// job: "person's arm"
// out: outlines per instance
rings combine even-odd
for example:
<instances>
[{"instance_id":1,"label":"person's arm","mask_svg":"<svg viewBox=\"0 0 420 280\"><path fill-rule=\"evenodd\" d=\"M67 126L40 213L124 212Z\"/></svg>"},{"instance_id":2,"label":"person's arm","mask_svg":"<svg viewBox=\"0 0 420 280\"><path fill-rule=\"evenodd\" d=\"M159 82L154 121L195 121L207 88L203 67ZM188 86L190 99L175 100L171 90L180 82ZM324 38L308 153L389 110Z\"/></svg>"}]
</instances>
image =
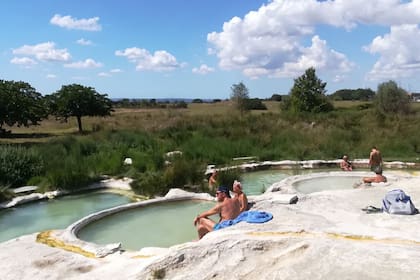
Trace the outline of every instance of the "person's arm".
<instances>
[{"instance_id":1,"label":"person's arm","mask_svg":"<svg viewBox=\"0 0 420 280\"><path fill-rule=\"evenodd\" d=\"M195 217L194 221L194 225L196 225L199 220L199 219L203 218L207 218L207 217L221 212L221 204L217 204L216 206L211 209L200 214Z\"/></svg>"},{"instance_id":2,"label":"person's arm","mask_svg":"<svg viewBox=\"0 0 420 280\"><path fill-rule=\"evenodd\" d=\"M246 211L248 207L248 201L246 196L244 195L242 195L240 201L240 212Z\"/></svg>"}]
</instances>

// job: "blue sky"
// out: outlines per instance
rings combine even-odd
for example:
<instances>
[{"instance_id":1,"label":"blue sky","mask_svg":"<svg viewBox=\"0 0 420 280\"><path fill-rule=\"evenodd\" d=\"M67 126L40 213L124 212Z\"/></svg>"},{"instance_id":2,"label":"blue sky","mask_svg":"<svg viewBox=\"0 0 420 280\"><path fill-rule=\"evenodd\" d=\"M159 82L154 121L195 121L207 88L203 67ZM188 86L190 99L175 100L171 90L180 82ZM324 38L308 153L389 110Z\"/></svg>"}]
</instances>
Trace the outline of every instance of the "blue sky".
<instances>
[{"instance_id":1,"label":"blue sky","mask_svg":"<svg viewBox=\"0 0 420 280\"><path fill-rule=\"evenodd\" d=\"M267 98L276 93L287 94L293 84L293 79L303 74L307 68L314 67L319 78L327 83L327 94L342 89L370 88L376 90L379 83L393 79L407 91L420 92L420 82L417 78L420 72L420 1L380 0L347 0L327 1L305 0L275 0L271 1L253 0L74 0L70 1L48 0L2 0L2 8L0 12L0 28L3 38L0 42L0 79L28 82L44 95L53 93L65 85L74 83L93 87L99 92L113 98L229 98L232 85L242 82L248 87L251 97Z\"/></svg>"}]
</instances>

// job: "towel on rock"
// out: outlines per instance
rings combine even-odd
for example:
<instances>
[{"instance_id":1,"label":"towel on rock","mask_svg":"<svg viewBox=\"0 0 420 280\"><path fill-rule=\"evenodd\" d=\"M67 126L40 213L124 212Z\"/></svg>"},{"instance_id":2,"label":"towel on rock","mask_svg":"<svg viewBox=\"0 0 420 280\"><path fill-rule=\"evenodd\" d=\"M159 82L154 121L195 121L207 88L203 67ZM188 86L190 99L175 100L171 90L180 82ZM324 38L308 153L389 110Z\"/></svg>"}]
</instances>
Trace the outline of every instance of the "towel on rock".
<instances>
[{"instance_id":1,"label":"towel on rock","mask_svg":"<svg viewBox=\"0 0 420 280\"><path fill-rule=\"evenodd\" d=\"M231 226L240 222L245 221L249 223L263 223L268 221L272 219L273 215L270 213L262 211L243 211L237 218L230 220L226 220L219 223L214 226L214 230L216 230Z\"/></svg>"}]
</instances>

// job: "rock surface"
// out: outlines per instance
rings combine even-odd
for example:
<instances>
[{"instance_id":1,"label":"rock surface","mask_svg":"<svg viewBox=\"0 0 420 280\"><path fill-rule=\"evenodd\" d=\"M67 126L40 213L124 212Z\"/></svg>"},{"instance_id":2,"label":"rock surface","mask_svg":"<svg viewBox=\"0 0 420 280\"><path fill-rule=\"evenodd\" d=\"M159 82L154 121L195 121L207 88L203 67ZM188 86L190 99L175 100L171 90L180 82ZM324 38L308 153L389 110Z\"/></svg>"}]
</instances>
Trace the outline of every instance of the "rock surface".
<instances>
[{"instance_id":1,"label":"rock surface","mask_svg":"<svg viewBox=\"0 0 420 280\"><path fill-rule=\"evenodd\" d=\"M368 214L360 209L370 205L380 207L382 199L389 190L400 188L410 195L414 204L420 207L420 177L402 177L388 185L349 190L327 191L304 195L298 194L300 200L295 204L284 204L280 192L267 193L260 197L253 197L254 203L253 210L267 211L273 214L273 220L263 224L240 223L228 228L210 233L198 242L189 242L165 249L159 248L146 248L136 252L124 252L120 251L102 258L87 257L82 254L36 242L37 234L20 237L0 244L0 263L1 279L178 279L383 279L419 279L420 269L418 262L420 258L420 215L404 216L381 213Z\"/></svg>"}]
</instances>

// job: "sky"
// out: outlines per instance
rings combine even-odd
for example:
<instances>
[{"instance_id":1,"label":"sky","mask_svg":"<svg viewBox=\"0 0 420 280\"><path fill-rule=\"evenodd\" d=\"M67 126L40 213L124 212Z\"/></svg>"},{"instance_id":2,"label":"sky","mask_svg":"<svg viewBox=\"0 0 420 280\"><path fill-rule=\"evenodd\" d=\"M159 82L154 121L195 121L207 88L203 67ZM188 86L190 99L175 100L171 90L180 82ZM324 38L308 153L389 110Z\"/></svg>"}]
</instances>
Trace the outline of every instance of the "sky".
<instances>
[{"instance_id":1,"label":"sky","mask_svg":"<svg viewBox=\"0 0 420 280\"><path fill-rule=\"evenodd\" d=\"M407 1L397 0L264 0L19 0L1 0L0 30L3 37L0 41L0 80L26 81L43 95L52 94L64 85L75 84L92 87L111 98L181 98L226 99L230 97L232 86L241 82L247 87L251 98L268 98L275 94L288 94L296 78L300 76L310 67L314 67L319 78L326 83L327 95L341 89L371 88L375 91L380 83L392 80L409 92L420 92L420 26L420 0Z\"/></svg>"}]
</instances>

